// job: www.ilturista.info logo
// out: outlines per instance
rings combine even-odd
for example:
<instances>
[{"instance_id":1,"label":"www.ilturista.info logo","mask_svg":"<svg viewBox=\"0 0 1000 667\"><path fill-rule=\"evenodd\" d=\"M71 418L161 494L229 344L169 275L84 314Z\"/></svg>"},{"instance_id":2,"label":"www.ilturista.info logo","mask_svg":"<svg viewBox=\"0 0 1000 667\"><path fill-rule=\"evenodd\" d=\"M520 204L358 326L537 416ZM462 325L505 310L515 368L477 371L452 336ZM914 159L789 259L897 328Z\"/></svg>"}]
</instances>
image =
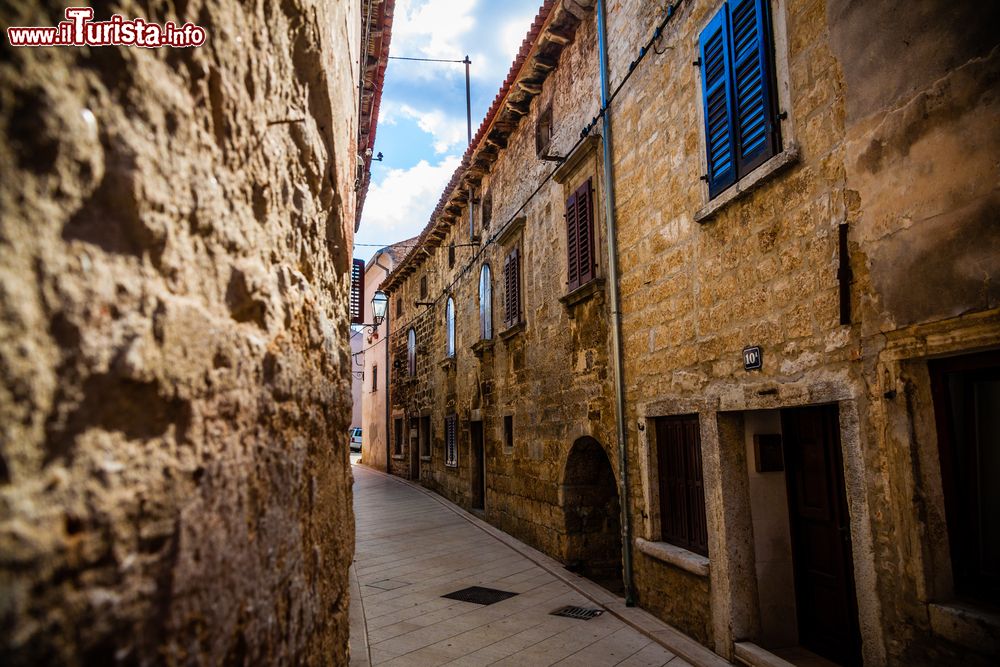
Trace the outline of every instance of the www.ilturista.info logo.
<instances>
[{"instance_id":1,"label":"www.ilturista.info logo","mask_svg":"<svg viewBox=\"0 0 1000 667\"><path fill-rule=\"evenodd\" d=\"M144 48L175 47L183 48L201 46L207 39L206 29L188 22L178 27L173 21L161 25L138 18L130 20L116 14L107 21L93 21L94 10L89 7L72 7L65 10L66 20L53 27L7 27L8 42L13 46L43 47L50 46L135 46Z\"/></svg>"}]
</instances>

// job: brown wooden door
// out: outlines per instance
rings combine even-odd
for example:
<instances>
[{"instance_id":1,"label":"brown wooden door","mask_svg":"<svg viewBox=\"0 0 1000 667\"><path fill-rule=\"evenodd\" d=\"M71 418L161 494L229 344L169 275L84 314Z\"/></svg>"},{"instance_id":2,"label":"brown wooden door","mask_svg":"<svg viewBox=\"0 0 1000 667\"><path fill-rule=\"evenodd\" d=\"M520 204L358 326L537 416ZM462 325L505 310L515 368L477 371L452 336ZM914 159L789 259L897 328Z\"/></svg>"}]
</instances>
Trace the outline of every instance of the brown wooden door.
<instances>
[{"instance_id":1,"label":"brown wooden door","mask_svg":"<svg viewBox=\"0 0 1000 667\"><path fill-rule=\"evenodd\" d=\"M472 508L477 509L485 509L485 460L483 426L481 421L472 421L471 426L471 474Z\"/></svg>"},{"instance_id":2,"label":"brown wooden door","mask_svg":"<svg viewBox=\"0 0 1000 667\"><path fill-rule=\"evenodd\" d=\"M849 522L843 476L837 405L782 410L782 422L795 578L796 599L800 645L842 665L860 665L860 646Z\"/></svg>"}]
</instances>

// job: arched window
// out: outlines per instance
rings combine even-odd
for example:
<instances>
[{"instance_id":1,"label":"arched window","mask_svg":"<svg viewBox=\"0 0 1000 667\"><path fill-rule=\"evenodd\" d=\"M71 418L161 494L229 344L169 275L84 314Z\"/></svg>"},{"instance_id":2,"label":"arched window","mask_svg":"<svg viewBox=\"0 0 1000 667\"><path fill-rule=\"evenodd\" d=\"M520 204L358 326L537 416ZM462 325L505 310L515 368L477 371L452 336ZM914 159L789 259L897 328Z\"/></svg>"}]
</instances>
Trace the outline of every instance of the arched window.
<instances>
[{"instance_id":1,"label":"arched window","mask_svg":"<svg viewBox=\"0 0 1000 667\"><path fill-rule=\"evenodd\" d=\"M455 357L455 308L453 298L449 296L446 306L446 332L447 340L446 355L449 357Z\"/></svg>"},{"instance_id":2,"label":"arched window","mask_svg":"<svg viewBox=\"0 0 1000 667\"><path fill-rule=\"evenodd\" d=\"M492 338L492 298L491 271L488 264L483 264L481 271L479 289L479 299L481 326L481 339L488 340Z\"/></svg>"},{"instance_id":3,"label":"arched window","mask_svg":"<svg viewBox=\"0 0 1000 667\"><path fill-rule=\"evenodd\" d=\"M407 339L408 369L408 375L412 377L416 375L416 336L414 328L410 328L408 332Z\"/></svg>"}]
</instances>

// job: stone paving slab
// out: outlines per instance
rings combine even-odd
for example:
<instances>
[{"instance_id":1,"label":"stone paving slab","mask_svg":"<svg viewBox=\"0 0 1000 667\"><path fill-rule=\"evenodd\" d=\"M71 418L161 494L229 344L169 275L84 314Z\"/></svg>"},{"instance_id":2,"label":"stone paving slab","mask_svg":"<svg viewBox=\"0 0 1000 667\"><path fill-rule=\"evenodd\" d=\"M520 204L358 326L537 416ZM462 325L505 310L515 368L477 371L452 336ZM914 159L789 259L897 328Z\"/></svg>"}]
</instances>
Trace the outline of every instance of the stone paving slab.
<instances>
[{"instance_id":1,"label":"stone paving slab","mask_svg":"<svg viewBox=\"0 0 1000 667\"><path fill-rule=\"evenodd\" d=\"M354 496L357 533L351 592L351 667L378 665L416 667L438 665L510 665L516 667L551 665L594 667L604 665L686 667L690 665L729 665L723 659L641 610L626 608L624 601L594 583L566 571L559 563L419 486L355 464ZM490 606L441 598L440 596L471 586L480 586L518 593ZM554 616L550 612L564 605L605 608L608 612L587 621Z\"/></svg>"}]
</instances>

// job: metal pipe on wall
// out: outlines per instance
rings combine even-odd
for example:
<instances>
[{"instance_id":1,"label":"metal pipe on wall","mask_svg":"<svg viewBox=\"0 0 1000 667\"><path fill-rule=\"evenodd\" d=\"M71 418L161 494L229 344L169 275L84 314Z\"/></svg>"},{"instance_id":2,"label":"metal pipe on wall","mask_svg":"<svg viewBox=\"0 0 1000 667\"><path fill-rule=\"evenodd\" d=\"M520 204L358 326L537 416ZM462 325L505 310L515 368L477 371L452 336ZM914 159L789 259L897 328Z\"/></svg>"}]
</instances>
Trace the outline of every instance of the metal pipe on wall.
<instances>
[{"instance_id":1,"label":"metal pipe on wall","mask_svg":"<svg viewBox=\"0 0 1000 667\"><path fill-rule=\"evenodd\" d=\"M628 473L627 431L625 424L625 391L622 347L619 278L617 255L617 234L615 212L615 193L612 157L612 131L609 102L606 9L604 0L597 0L598 44L599 59L602 126L603 166L605 189L604 199L608 246L608 278L610 303L612 319L612 355L616 401L616 428L619 452L622 541L623 574L626 606L635 606L632 582L632 546Z\"/></svg>"}]
</instances>

